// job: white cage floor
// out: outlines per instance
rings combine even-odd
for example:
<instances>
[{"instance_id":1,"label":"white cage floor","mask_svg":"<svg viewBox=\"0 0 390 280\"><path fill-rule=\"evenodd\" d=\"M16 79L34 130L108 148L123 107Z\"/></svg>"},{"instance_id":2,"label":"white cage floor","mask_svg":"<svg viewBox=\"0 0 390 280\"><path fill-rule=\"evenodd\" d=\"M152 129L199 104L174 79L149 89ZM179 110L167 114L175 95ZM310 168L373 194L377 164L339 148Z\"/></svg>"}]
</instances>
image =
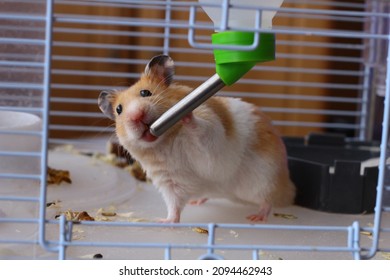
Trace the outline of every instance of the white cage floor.
<instances>
[{"instance_id":1,"label":"white cage floor","mask_svg":"<svg viewBox=\"0 0 390 280\"><path fill-rule=\"evenodd\" d=\"M143 183L135 180L129 172L92 157L65 150L49 152L49 167L71 171L72 184L63 183L49 187L47 202L57 203L47 208L47 219L54 219L57 215L66 211L85 211L97 220L107 222L107 225L94 226L76 223L73 228L73 241L84 246L68 246L65 257L72 259L92 258L94 254L102 254L104 259L164 259L164 249L127 248L122 246L102 247L89 246L90 242L107 243L159 243L180 244L184 247L189 244L206 245L207 235L195 231L192 227L174 228L160 228L126 227L109 225L109 222L153 222L166 216L165 205L159 193L150 183ZM221 228L216 231L215 244L234 245L252 245L256 244L269 245L322 247L347 246L347 236L345 232L327 231L262 230ZM373 215L355 215L333 214L310 210L297 206L275 209L273 213L287 215L271 215L267 224L272 225L337 226L346 227L358 220L360 227L372 227ZM223 200L210 200L199 206L187 205L182 214L182 223L196 223L247 224L246 216L256 211L256 207L236 204ZM259 258L264 259L352 259L351 252L320 252L313 249L313 251L285 250L277 251L259 250ZM56 258L57 254L47 252L37 245L19 244L0 245L0 258L20 258L24 259L39 258ZM16 224L10 223L1 225L2 235L11 239L37 240L38 228L37 224ZM26 203L25 207L14 208L10 201L1 207L2 216L29 218L37 217L38 211L36 204ZM172 249L172 259L196 259L205 254L207 249L181 248L183 249ZM231 250L223 249L214 252L227 259L252 259L252 250ZM37 188L27 188L16 181L12 194L38 195ZM58 225L49 223L46 227L48 240L58 241ZM361 233L361 246L369 248L372 241L369 235ZM383 213L383 227L390 227L390 213ZM390 247L390 236L383 236L380 241L386 248ZM379 252L375 259L387 259L389 255Z\"/></svg>"}]
</instances>

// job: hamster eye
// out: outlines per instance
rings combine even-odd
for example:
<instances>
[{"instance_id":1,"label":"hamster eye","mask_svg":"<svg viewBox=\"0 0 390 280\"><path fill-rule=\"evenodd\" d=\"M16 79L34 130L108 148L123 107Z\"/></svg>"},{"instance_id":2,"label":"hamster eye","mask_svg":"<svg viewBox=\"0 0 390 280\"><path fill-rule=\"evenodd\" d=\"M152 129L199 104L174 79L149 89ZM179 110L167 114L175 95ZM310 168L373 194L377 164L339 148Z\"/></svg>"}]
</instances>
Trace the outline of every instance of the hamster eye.
<instances>
[{"instance_id":1,"label":"hamster eye","mask_svg":"<svg viewBox=\"0 0 390 280\"><path fill-rule=\"evenodd\" d=\"M122 112L122 105L120 104L116 107L116 111L119 116Z\"/></svg>"},{"instance_id":2,"label":"hamster eye","mask_svg":"<svg viewBox=\"0 0 390 280\"><path fill-rule=\"evenodd\" d=\"M140 90L140 96L143 97L148 97L152 95L152 93L148 90L143 89L145 90Z\"/></svg>"}]
</instances>

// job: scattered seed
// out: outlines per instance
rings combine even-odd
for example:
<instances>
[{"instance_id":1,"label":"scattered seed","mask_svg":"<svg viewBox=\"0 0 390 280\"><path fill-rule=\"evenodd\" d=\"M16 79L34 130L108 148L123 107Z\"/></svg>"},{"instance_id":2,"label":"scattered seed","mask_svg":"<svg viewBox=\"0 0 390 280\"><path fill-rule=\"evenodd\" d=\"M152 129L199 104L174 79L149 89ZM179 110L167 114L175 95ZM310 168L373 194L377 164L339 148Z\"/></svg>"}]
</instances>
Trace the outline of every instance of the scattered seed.
<instances>
[{"instance_id":1,"label":"scattered seed","mask_svg":"<svg viewBox=\"0 0 390 280\"><path fill-rule=\"evenodd\" d=\"M102 217L103 216L110 217L116 216L116 213L114 212L101 212Z\"/></svg>"},{"instance_id":2,"label":"scattered seed","mask_svg":"<svg viewBox=\"0 0 390 280\"><path fill-rule=\"evenodd\" d=\"M86 211L81 211L83 212L79 212L76 216L76 220L81 221L94 221L94 218L89 215ZM75 213L77 213L76 211Z\"/></svg>"},{"instance_id":3,"label":"scattered seed","mask_svg":"<svg viewBox=\"0 0 390 280\"><path fill-rule=\"evenodd\" d=\"M238 238L239 234L235 231L234 230L230 230L230 232L229 232L233 237Z\"/></svg>"},{"instance_id":4,"label":"scattered seed","mask_svg":"<svg viewBox=\"0 0 390 280\"><path fill-rule=\"evenodd\" d=\"M275 213L274 212L273 216L276 217L287 219L297 219L297 217L291 214Z\"/></svg>"},{"instance_id":5,"label":"scattered seed","mask_svg":"<svg viewBox=\"0 0 390 280\"><path fill-rule=\"evenodd\" d=\"M66 182L70 184L72 183L72 181L70 177L70 172L66 170L59 170L52 168L48 167L47 172L47 183L50 184L54 184L59 185L62 181Z\"/></svg>"},{"instance_id":6,"label":"scattered seed","mask_svg":"<svg viewBox=\"0 0 390 280\"><path fill-rule=\"evenodd\" d=\"M60 206L61 200L57 200L49 202L46 203L46 207L55 207L60 208Z\"/></svg>"},{"instance_id":7,"label":"scattered seed","mask_svg":"<svg viewBox=\"0 0 390 280\"><path fill-rule=\"evenodd\" d=\"M103 255L99 253L94 255L93 254L93 259L102 259L103 257Z\"/></svg>"},{"instance_id":8,"label":"scattered seed","mask_svg":"<svg viewBox=\"0 0 390 280\"><path fill-rule=\"evenodd\" d=\"M382 257L387 260L390 260L390 252L381 252Z\"/></svg>"},{"instance_id":9,"label":"scattered seed","mask_svg":"<svg viewBox=\"0 0 390 280\"><path fill-rule=\"evenodd\" d=\"M193 231L201 234L207 234L209 233L208 230L200 227L197 227L193 228Z\"/></svg>"},{"instance_id":10,"label":"scattered seed","mask_svg":"<svg viewBox=\"0 0 390 280\"><path fill-rule=\"evenodd\" d=\"M67 221L77 222L84 221L93 221L96 220L92 217L85 211L78 212L70 210L68 210L63 213L65 216Z\"/></svg>"},{"instance_id":11,"label":"scattered seed","mask_svg":"<svg viewBox=\"0 0 390 280\"><path fill-rule=\"evenodd\" d=\"M359 232L363 235L369 236L372 236L372 232L366 231L361 231Z\"/></svg>"}]
</instances>

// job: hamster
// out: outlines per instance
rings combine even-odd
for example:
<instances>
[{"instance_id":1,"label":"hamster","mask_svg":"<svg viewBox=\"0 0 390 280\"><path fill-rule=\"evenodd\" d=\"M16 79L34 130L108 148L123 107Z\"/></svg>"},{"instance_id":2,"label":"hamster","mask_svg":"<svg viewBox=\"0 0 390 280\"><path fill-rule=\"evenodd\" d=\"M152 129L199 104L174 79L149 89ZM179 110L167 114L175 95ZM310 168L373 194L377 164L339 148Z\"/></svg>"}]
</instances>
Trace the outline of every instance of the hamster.
<instances>
[{"instance_id":1,"label":"hamster","mask_svg":"<svg viewBox=\"0 0 390 280\"><path fill-rule=\"evenodd\" d=\"M115 121L116 133L120 143L140 164L161 194L166 204L168 215L161 222L176 223L180 222L180 215L186 204L201 204L210 198L224 198L237 202L254 204L258 206L258 212L247 217L251 222L266 221L273 207L283 207L293 203L295 195L295 185L290 181L285 145L271 123L270 119L255 106L238 98L212 97L181 120L160 137L153 136L149 130L150 125L165 112L190 92L191 88L173 82L174 62L169 56L160 55L152 58L141 75L140 80L126 90L114 92L102 91L98 99L98 105L105 115Z\"/></svg>"}]
</instances>

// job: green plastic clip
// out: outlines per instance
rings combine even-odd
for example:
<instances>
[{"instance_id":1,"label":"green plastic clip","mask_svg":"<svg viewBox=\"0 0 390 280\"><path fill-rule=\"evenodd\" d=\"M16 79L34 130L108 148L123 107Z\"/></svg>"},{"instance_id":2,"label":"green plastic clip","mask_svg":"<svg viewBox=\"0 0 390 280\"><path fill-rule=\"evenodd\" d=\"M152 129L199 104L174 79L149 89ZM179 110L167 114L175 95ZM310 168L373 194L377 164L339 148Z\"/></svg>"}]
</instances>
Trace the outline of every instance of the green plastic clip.
<instances>
[{"instance_id":1,"label":"green plastic clip","mask_svg":"<svg viewBox=\"0 0 390 280\"><path fill-rule=\"evenodd\" d=\"M260 42L258 47L254 50L249 51L235 50L228 50L214 49L214 55L216 63L216 71L225 85L232 85L258 63L261 62L270 61L275 59L275 36L271 33L260 33ZM249 32L229 31L212 34L212 43L218 45L252 45L254 40L254 33Z\"/></svg>"}]
</instances>

